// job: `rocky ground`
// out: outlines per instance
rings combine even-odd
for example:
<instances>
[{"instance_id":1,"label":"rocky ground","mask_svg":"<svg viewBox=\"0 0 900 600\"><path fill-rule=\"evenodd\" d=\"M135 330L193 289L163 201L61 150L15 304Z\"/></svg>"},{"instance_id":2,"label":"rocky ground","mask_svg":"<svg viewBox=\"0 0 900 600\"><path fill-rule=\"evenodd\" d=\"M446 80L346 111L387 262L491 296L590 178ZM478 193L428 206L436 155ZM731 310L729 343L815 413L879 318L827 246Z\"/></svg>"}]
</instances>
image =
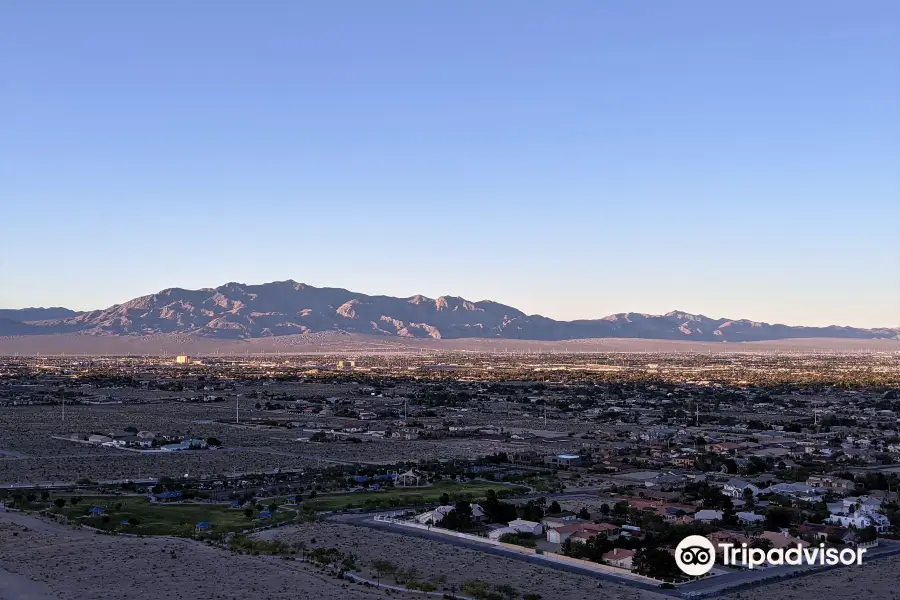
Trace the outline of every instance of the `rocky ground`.
<instances>
[{"instance_id":1,"label":"rocky ground","mask_svg":"<svg viewBox=\"0 0 900 600\"><path fill-rule=\"evenodd\" d=\"M732 600L752 600L760 598L789 598L793 600L813 600L863 598L867 600L900 600L900 589L897 572L900 567L900 557L892 556L855 566L831 570L785 581L728 593L720 597Z\"/></svg>"}]
</instances>

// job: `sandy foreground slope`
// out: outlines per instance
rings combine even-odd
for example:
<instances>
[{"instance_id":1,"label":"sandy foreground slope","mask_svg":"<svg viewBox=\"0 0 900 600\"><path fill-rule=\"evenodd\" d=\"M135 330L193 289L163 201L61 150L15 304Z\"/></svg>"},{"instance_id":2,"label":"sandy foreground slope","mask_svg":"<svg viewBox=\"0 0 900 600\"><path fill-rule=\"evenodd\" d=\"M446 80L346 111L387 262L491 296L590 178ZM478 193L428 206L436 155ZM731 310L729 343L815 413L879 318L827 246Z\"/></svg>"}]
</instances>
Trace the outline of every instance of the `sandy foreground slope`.
<instances>
[{"instance_id":1,"label":"sandy foreground slope","mask_svg":"<svg viewBox=\"0 0 900 600\"><path fill-rule=\"evenodd\" d=\"M221 599L226 600L295 600L299 598L366 600L384 597L386 593L330 578L301 563L270 558L241 556L190 541L158 538L130 538L100 535L87 530L75 530L15 513L0 513L0 600L134 600L150 598L165 598L171 600Z\"/></svg>"},{"instance_id":2,"label":"sandy foreground slope","mask_svg":"<svg viewBox=\"0 0 900 600\"><path fill-rule=\"evenodd\" d=\"M858 567L846 567L827 571L778 583L736 591L718 596L732 600L776 599L787 598L794 600L840 600L849 599L872 600L900 600L900 556L892 556L866 563Z\"/></svg>"}]
</instances>

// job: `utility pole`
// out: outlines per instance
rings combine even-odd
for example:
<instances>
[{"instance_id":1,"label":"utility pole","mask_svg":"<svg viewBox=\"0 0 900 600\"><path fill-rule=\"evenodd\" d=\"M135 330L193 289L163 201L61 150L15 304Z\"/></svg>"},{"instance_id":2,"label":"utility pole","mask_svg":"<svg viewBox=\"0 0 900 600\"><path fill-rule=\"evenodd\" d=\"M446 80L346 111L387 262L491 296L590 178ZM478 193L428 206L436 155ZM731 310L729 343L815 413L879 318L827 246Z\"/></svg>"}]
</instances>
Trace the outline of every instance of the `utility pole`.
<instances>
[{"instance_id":1,"label":"utility pole","mask_svg":"<svg viewBox=\"0 0 900 600\"><path fill-rule=\"evenodd\" d=\"M239 424L239 395L236 395L236 424Z\"/></svg>"}]
</instances>

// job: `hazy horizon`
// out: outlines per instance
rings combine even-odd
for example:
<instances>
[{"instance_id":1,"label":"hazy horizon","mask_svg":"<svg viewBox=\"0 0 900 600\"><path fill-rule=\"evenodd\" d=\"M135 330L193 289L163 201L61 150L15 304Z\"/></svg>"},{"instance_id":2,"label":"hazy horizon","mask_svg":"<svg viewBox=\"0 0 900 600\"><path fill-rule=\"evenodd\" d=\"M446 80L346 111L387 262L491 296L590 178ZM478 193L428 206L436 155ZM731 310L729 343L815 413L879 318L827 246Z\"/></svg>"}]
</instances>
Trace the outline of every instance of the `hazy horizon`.
<instances>
[{"instance_id":1,"label":"hazy horizon","mask_svg":"<svg viewBox=\"0 0 900 600\"><path fill-rule=\"evenodd\" d=\"M0 109L6 117L0 141L0 190L6 214L0 221L0 307L61 306L78 310L100 309L170 287L214 287L229 281L259 283L290 278L320 287L339 287L375 296L452 295L495 301L559 320L590 319L621 312L662 314L671 310L792 325L900 327L900 243L893 229L900 220L900 4L886 0L857 4L765 1L743 6L706 0L685 4L606 4L581 0L553 6L474 2L313 5L277 2L261 7L226 1L138 5L96 0L79 3L18 3L0 7L0 53L13 58L5 64Z\"/></svg>"}]
</instances>

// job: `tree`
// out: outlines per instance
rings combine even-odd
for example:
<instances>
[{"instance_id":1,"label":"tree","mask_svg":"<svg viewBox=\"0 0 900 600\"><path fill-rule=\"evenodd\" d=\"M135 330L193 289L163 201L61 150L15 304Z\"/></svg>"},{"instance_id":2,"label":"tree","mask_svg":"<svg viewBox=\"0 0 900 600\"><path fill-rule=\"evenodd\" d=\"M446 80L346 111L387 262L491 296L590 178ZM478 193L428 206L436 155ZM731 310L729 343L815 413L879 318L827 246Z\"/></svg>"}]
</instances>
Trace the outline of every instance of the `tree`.
<instances>
[{"instance_id":1,"label":"tree","mask_svg":"<svg viewBox=\"0 0 900 600\"><path fill-rule=\"evenodd\" d=\"M524 595L523 596L523 600L542 600L542 596L540 594L534 593L528 593Z\"/></svg>"},{"instance_id":2,"label":"tree","mask_svg":"<svg viewBox=\"0 0 900 600\"><path fill-rule=\"evenodd\" d=\"M210 437L206 439L207 446L212 447L218 447L222 446L222 442L216 438L214 437Z\"/></svg>"},{"instance_id":3,"label":"tree","mask_svg":"<svg viewBox=\"0 0 900 600\"><path fill-rule=\"evenodd\" d=\"M515 505L500 501L496 494L491 494L489 489L486 500L481 505L486 518L489 522L500 522L505 523L514 520L518 517L518 512Z\"/></svg>"},{"instance_id":4,"label":"tree","mask_svg":"<svg viewBox=\"0 0 900 600\"><path fill-rule=\"evenodd\" d=\"M766 528L770 530L777 531L784 528L790 527L794 514L792 510L784 507L772 507L766 512L765 519Z\"/></svg>"},{"instance_id":5,"label":"tree","mask_svg":"<svg viewBox=\"0 0 900 600\"><path fill-rule=\"evenodd\" d=\"M658 579L672 579L678 577L681 572L677 564L673 555L665 549L654 547L639 548L635 553L633 560L633 571L646 576Z\"/></svg>"},{"instance_id":6,"label":"tree","mask_svg":"<svg viewBox=\"0 0 900 600\"><path fill-rule=\"evenodd\" d=\"M243 512L246 518L248 519L252 519L254 513L253 509L248 507L249 508L245 508Z\"/></svg>"},{"instance_id":7,"label":"tree","mask_svg":"<svg viewBox=\"0 0 900 600\"><path fill-rule=\"evenodd\" d=\"M548 513L551 514L557 514L561 512L562 512L562 508L558 502L554 500L549 506L548 509Z\"/></svg>"},{"instance_id":8,"label":"tree","mask_svg":"<svg viewBox=\"0 0 900 600\"><path fill-rule=\"evenodd\" d=\"M81 500L81 498L76 496L74 496L70 498L70 502L72 506L76 506Z\"/></svg>"},{"instance_id":9,"label":"tree","mask_svg":"<svg viewBox=\"0 0 900 600\"><path fill-rule=\"evenodd\" d=\"M389 561L380 559L372 562L372 566L375 570L377 576L379 580L385 575L390 575L396 572L397 568L395 564Z\"/></svg>"},{"instance_id":10,"label":"tree","mask_svg":"<svg viewBox=\"0 0 900 600\"><path fill-rule=\"evenodd\" d=\"M544 517L544 511L542 507L534 501L530 500L527 503L518 507L518 512L520 517L525 520L539 522Z\"/></svg>"},{"instance_id":11,"label":"tree","mask_svg":"<svg viewBox=\"0 0 900 600\"><path fill-rule=\"evenodd\" d=\"M877 531L875 527L871 525L866 527L858 530L858 533L863 542L871 542L877 539Z\"/></svg>"},{"instance_id":12,"label":"tree","mask_svg":"<svg viewBox=\"0 0 900 600\"><path fill-rule=\"evenodd\" d=\"M747 508L752 508L755 504L754 494L752 489L748 487L744 489L743 493L743 497L745 504Z\"/></svg>"},{"instance_id":13,"label":"tree","mask_svg":"<svg viewBox=\"0 0 900 600\"><path fill-rule=\"evenodd\" d=\"M487 598L490 592L490 587L488 582L480 580L467 580L461 584L461 590L465 593L479 600L482 600Z\"/></svg>"},{"instance_id":14,"label":"tree","mask_svg":"<svg viewBox=\"0 0 900 600\"><path fill-rule=\"evenodd\" d=\"M607 503L603 503L600 507L600 509L601 513L605 516L609 514L610 510L610 508L608 504Z\"/></svg>"},{"instance_id":15,"label":"tree","mask_svg":"<svg viewBox=\"0 0 900 600\"><path fill-rule=\"evenodd\" d=\"M60 509L61 509L65 506L66 502L67 501L63 498L56 498L54 501L55 506Z\"/></svg>"},{"instance_id":16,"label":"tree","mask_svg":"<svg viewBox=\"0 0 900 600\"><path fill-rule=\"evenodd\" d=\"M138 429L137 427L133 426L129 426L124 428L125 432L133 434L137 434L139 430Z\"/></svg>"},{"instance_id":17,"label":"tree","mask_svg":"<svg viewBox=\"0 0 900 600\"><path fill-rule=\"evenodd\" d=\"M515 588L508 584L501 584L496 586L495 587L495 591L501 595L504 598L508 600L515 600L518 596L518 592Z\"/></svg>"},{"instance_id":18,"label":"tree","mask_svg":"<svg viewBox=\"0 0 900 600\"><path fill-rule=\"evenodd\" d=\"M441 494L439 501L441 505L449 505L450 503L450 498L449 494L445 492L445 493Z\"/></svg>"},{"instance_id":19,"label":"tree","mask_svg":"<svg viewBox=\"0 0 900 600\"><path fill-rule=\"evenodd\" d=\"M448 512L441 521L441 526L447 529L462 531L471 529L473 525L472 511L471 504L466 501L458 501L454 509Z\"/></svg>"},{"instance_id":20,"label":"tree","mask_svg":"<svg viewBox=\"0 0 900 600\"><path fill-rule=\"evenodd\" d=\"M624 501L619 501L614 504L613 510L614 514L621 517L627 515L629 506L627 502L623 500Z\"/></svg>"},{"instance_id":21,"label":"tree","mask_svg":"<svg viewBox=\"0 0 900 600\"><path fill-rule=\"evenodd\" d=\"M591 517L589 512L587 508L586 507L582 507L576 516L580 519L586 520L590 520Z\"/></svg>"},{"instance_id":22,"label":"tree","mask_svg":"<svg viewBox=\"0 0 900 600\"><path fill-rule=\"evenodd\" d=\"M756 548L761 549L766 552L773 547L773 543L771 540L764 538L756 538L750 544L751 548Z\"/></svg>"},{"instance_id":23,"label":"tree","mask_svg":"<svg viewBox=\"0 0 900 600\"><path fill-rule=\"evenodd\" d=\"M723 508L722 514L723 514L722 520L723 524L729 527L735 527L738 523L738 519L732 502L729 501Z\"/></svg>"},{"instance_id":24,"label":"tree","mask_svg":"<svg viewBox=\"0 0 900 600\"><path fill-rule=\"evenodd\" d=\"M706 485L700 492L703 507L707 509L717 509L724 508L726 503L731 503L730 499L723 494L720 489Z\"/></svg>"}]
</instances>

